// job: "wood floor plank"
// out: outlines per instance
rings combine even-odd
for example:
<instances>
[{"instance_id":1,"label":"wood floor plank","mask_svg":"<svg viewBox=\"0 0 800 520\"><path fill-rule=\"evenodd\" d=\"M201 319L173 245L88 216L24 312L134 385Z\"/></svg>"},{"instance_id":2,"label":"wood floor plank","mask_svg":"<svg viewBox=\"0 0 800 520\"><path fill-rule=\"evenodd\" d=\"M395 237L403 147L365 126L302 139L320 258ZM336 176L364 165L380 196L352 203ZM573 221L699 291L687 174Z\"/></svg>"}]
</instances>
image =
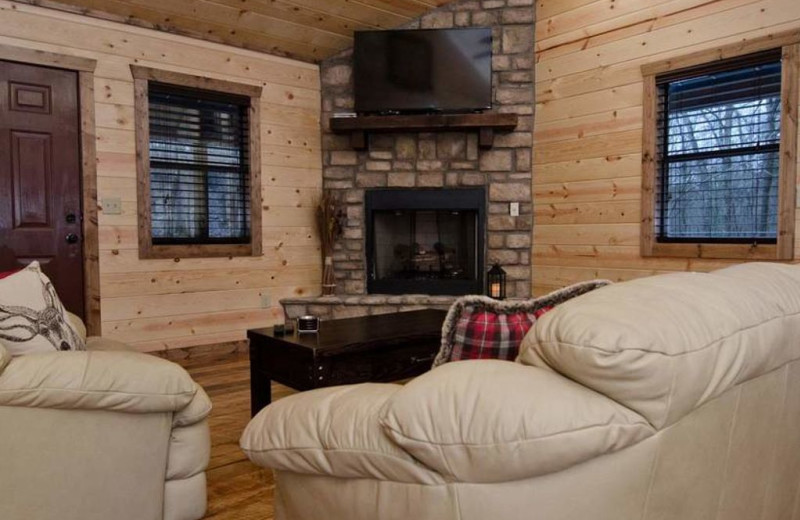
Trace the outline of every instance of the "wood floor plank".
<instances>
[{"instance_id":1,"label":"wood floor plank","mask_svg":"<svg viewBox=\"0 0 800 520\"><path fill-rule=\"evenodd\" d=\"M205 520L273 520L274 479L272 472L252 464L239 449L239 439L250 418L249 375L249 360L247 354L235 352L230 354L201 356L178 361L206 391L211 399L214 407L209 418L212 445L210 465L207 472L208 486L208 508ZM291 389L273 382L272 393L274 400L295 393Z\"/></svg>"}]
</instances>

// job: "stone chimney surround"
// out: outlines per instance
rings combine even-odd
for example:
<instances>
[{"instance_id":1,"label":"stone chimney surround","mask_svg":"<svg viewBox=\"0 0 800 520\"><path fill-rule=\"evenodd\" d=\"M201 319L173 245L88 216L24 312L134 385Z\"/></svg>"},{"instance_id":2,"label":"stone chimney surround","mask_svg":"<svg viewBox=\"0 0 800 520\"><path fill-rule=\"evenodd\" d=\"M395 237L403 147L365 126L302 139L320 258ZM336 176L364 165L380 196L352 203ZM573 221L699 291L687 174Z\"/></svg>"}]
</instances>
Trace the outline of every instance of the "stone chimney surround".
<instances>
[{"instance_id":1,"label":"stone chimney surround","mask_svg":"<svg viewBox=\"0 0 800 520\"><path fill-rule=\"evenodd\" d=\"M337 193L346 205L347 219L343 237L336 246L334 257L337 295L332 297L288 299L282 301L290 318L307 311L325 317L340 317L435 307L447 308L454 297L409 295L366 295L364 193L369 188L398 188L485 187L487 192L486 267L498 262L508 273L508 296L520 298L529 297L531 292L531 252L533 209L531 196L533 111L534 107L534 0L460 0L428 13L404 28L492 27L493 37L492 79L493 83L493 112L518 114L518 126L513 132L496 134L492 149L479 149L477 132L408 133L370 134L367 150L357 151L350 146L349 134L337 135L330 131L328 120L335 112L353 112L352 48L321 63L323 188ZM520 204L520 216L510 216L511 202Z\"/></svg>"}]
</instances>

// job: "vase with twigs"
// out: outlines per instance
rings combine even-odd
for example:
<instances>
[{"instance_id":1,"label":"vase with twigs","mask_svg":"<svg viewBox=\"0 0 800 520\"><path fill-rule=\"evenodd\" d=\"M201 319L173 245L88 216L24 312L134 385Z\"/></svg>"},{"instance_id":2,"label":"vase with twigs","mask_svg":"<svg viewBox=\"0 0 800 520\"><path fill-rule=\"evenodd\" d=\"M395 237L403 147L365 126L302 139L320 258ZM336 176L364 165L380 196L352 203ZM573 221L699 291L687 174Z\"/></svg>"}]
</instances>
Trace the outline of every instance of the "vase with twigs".
<instances>
[{"instance_id":1,"label":"vase with twigs","mask_svg":"<svg viewBox=\"0 0 800 520\"><path fill-rule=\"evenodd\" d=\"M327 190L322 196L317 207L317 223L321 241L321 249L323 265L322 282L322 296L334 295L336 286L334 273L333 258L334 245L341 235L343 231L345 214L339 199Z\"/></svg>"}]
</instances>

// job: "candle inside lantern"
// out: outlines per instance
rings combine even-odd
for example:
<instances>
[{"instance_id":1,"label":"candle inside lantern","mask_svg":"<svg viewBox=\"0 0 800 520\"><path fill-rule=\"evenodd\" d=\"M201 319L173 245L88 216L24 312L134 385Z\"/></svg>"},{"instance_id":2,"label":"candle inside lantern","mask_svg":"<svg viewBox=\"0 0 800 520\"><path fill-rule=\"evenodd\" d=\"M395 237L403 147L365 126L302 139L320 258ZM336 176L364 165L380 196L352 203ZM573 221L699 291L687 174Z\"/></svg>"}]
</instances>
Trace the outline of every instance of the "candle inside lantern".
<instances>
[{"instance_id":1,"label":"candle inside lantern","mask_svg":"<svg viewBox=\"0 0 800 520\"><path fill-rule=\"evenodd\" d=\"M490 293L491 297L495 298L499 298L501 295L501 285L499 282L495 282L491 284L490 289Z\"/></svg>"}]
</instances>

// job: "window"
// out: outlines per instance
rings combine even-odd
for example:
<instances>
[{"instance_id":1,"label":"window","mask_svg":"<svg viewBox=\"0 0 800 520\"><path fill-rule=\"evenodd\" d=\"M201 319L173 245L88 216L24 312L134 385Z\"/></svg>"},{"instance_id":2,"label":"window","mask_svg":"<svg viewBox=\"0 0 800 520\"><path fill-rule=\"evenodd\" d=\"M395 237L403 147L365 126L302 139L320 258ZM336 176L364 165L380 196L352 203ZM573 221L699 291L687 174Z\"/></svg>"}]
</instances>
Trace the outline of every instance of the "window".
<instances>
[{"instance_id":1,"label":"window","mask_svg":"<svg viewBox=\"0 0 800 520\"><path fill-rule=\"evenodd\" d=\"M673 61L645 67L645 108L642 249L643 256L682 256L691 257L792 259L794 227L797 105L797 51L794 45L780 49L769 49L703 64L702 53L685 60L688 66L673 70ZM654 68L668 69L648 74Z\"/></svg>"},{"instance_id":2,"label":"window","mask_svg":"<svg viewBox=\"0 0 800 520\"><path fill-rule=\"evenodd\" d=\"M140 258L155 258L260 255L260 180L258 158L258 106L260 88L133 66L136 96Z\"/></svg>"}]
</instances>

